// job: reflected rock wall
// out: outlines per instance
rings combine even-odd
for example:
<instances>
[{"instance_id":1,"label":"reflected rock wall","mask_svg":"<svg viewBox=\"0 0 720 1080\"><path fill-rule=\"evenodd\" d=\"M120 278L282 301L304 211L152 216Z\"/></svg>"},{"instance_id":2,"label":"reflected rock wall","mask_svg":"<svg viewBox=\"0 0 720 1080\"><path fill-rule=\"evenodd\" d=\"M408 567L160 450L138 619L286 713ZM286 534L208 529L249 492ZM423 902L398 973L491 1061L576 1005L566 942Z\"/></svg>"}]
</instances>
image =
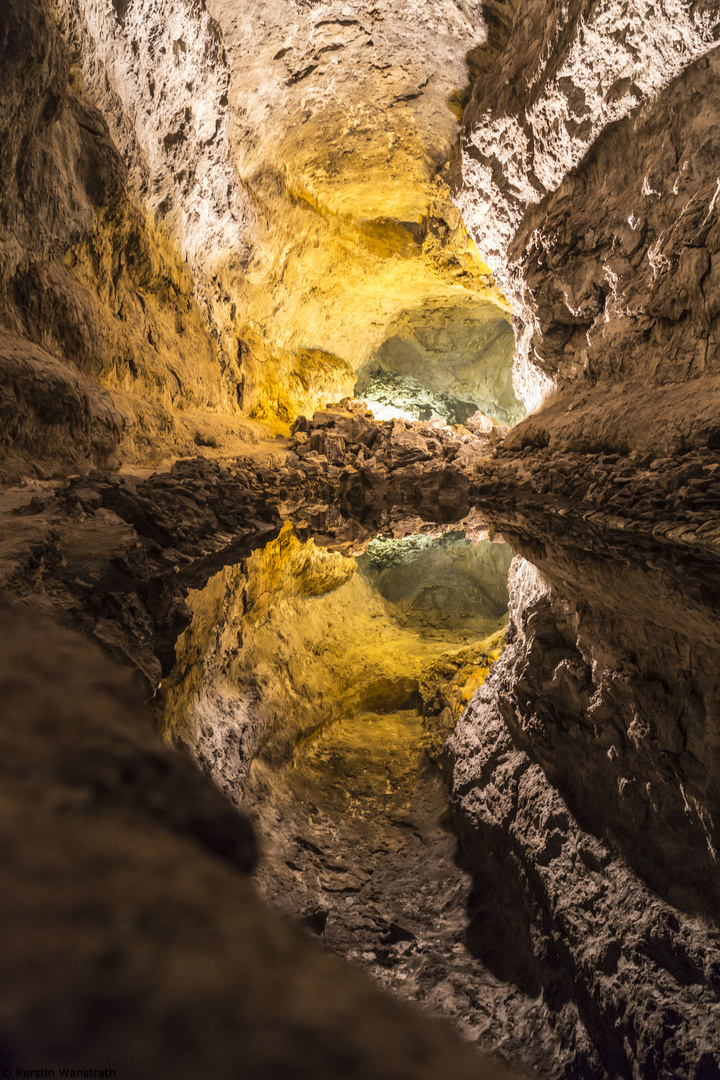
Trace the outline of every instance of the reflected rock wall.
<instances>
[{"instance_id":1,"label":"reflected rock wall","mask_svg":"<svg viewBox=\"0 0 720 1080\"><path fill-rule=\"evenodd\" d=\"M718 867L715 847L717 728L713 720L718 687L716 611L682 589L670 568L651 570L609 560L600 565L565 548L559 574L551 559L543 560L549 578L521 559L515 562L506 650L457 726L446 748L466 866L475 875L467 940L478 957L502 978L547 1001L568 1076L713 1076L720 1025L717 911Z\"/></svg>"}]
</instances>

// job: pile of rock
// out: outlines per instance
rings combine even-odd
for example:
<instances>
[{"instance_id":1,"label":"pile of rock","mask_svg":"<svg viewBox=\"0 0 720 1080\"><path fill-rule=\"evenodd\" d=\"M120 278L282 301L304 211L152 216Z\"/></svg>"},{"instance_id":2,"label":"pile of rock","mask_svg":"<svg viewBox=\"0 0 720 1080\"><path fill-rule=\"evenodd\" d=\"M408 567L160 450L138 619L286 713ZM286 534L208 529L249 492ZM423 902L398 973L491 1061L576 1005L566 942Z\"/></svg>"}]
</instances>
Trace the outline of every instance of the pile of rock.
<instances>
[{"instance_id":1,"label":"pile of rock","mask_svg":"<svg viewBox=\"0 0 720 1080\"><path fill-rule=\"evenodd\" d=\"M484 457L507 436L510 429L503 425L498 425L479 411L464 425L449 426L436 419L425 421L409 421L398 418L377 423L363 401L346 397L340 402L315 413L311 419L301 416L291 426L291 448L301 460L324 465L323 458L330 464L347 468L366 467L388 472L419 462L456 461L462 469Z\"/></svg>"},{"instance_id":2,"label":"pile of rock","mask_svg":"<svg viewBox=\"0 0 720 1080\"><path fill-rule=\"evenodd\" d=\"M439 421L407 421L398 418L377 423L363 401L347 398L315 413L311 419L301 417L292 425L289 462L303 476L302 499L284 507L291 519L314 529L320 542L358 554L375 534L399 537L430 529L440 533L472 514L470 491L477 467L489 458L508 430L478 413L473 419L475 430L460 425L448 426ZM471 522L475 531L486 523Z\"/></svg>"}]
</instances>

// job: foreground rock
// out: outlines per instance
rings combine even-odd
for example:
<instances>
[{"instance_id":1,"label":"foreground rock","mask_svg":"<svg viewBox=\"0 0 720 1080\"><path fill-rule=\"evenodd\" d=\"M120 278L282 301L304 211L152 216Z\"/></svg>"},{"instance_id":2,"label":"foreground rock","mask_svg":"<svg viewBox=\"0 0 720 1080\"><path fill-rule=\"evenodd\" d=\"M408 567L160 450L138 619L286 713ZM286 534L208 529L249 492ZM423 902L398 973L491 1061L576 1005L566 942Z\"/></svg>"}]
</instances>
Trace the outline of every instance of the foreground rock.
<instances>
[{"instance_id":1,"label":"foreground rock","mask_svg":"<svg viewBox=\"0 0 720 1080\"><path fill-rule=\"evenodd\" d=\"M411 1012L325 952L298 929L260 904L244 876L256 857L250 827L193 767L159 741L125 674L82 639L2 604L0 615L5 646L0 665L3 717L1 729L3 782L2 953L2 1017L2 1060L4 1069L110 1068L136 1078L246 1077L250 1080L286 1080L290 1076L312 1080L477 1080L510 1077L501 1065L481 1062L474 1051L439 1024Z\"/></svg>"}]
</instances>

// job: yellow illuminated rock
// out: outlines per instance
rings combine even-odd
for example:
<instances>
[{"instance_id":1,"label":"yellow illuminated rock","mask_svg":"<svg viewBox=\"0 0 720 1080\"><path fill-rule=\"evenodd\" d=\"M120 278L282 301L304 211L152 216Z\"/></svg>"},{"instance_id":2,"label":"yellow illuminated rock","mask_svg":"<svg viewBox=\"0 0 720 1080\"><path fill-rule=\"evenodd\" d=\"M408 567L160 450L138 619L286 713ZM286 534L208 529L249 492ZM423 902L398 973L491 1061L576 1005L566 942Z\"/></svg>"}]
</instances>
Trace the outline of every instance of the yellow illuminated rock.
<instances>
[{"instance_id":1,"label":"yellow illuminated rock","mask_svg":"<svg viewBox=\"0 0 720 1080\"><path fill-rule=\"evenodd\" d=\"M200 6L181 0L167 7L140 0L123 8L123 17L78 0L55 0L74 57L69 88L78 123L63 118L65 150L50 149L56 176L86 208L63 254L72 280L46 288L47 310L42 313L51 352L92 367L112 396L125 460L171 454L235 449L243 415L283 432L291 419L352 393L358 373L388 340L410 326L442 333L453 320L477 327L509 322L508 306L463 224L445 181L446 162L457 153L459 105L469 96L468 56L483 52L488 35L480 0L441 0L431 12L421 0L384 0L366 12L329 3L305 5L215 0ZM478 380L460 369L511 368L513 337L491 333L481 355L473 333L448 366L442 350L422 353L420 379L471 396ZM79 97L98 106L108 121L107 133L86 104ZM103 155L87 138L91 129L103 143ZM212 417L196 427L198 409Z\"/></svg>"},{"instance_id":2,"label":"yellow illuminated rock","mask_svg":"<svg viewBox=\"0 0 720 1080\"><path fill-rule=\"evenodd\" d=\"M450 656L443 657L429 665L423 672L420 684L420 692L426 707L424 748L431 758L438 757L445 741L452 732L458 719L476 691L484 682L503 648L505 630L503 627L483 640Z\"/></svg>"},{"instance_id":3,"label":"yellow illuminated rock","mask_svg":"<svg viewBox=\"0 0 720 1080\"><path fill-rule=\"evenodd\" d=\"M477 303L476 319L508 318L509 307L467 233L439 172L457 140L457 102L467 81L466 52L485 41L484 23L450 3L444 4L442 17L429 17L422 4L402 5L386 0L372 11L339 14L324 7L300 17L253 2L240 8L230 0L212 0L208 7L222 30L231 74L228 139L238 174L258 213L248 232L249 255L241 259L230 249L216 268L214 316L229 337L247 342L245 407L256 417L286 419L332 400L342 366L348 375L342 393L352 393L352 376L373 356L401 315ZM302 378L308 352L333 358L330 380Z\"/></svg>"},{"instance_id":4,"label":"yellow illuminated rock","mask_svg":"<svg viewBox=\"0 0 720 1080\"><path fill-rule=\"evenodd\" d=\"M499 636L469 649L466 630L459 638L449 630L428 634L420 624L407 625L407 616L381 595L365 575L356 572L356 561L317 547L313 541L300 542L287 524L277 539L255 553L241 566L227 568L212 578L205 589L189 595L194 620L177 644L178 665L165 690L165 731L172 740L189 745L236 802L245 783L249 758L258 750L260 760L277 763L288 759L297 745L324 728L359 714L386 714L420 707L439 683L446 668L458 701L470 678L479 683L499 645Z\"/></svg>"}]
</instances>

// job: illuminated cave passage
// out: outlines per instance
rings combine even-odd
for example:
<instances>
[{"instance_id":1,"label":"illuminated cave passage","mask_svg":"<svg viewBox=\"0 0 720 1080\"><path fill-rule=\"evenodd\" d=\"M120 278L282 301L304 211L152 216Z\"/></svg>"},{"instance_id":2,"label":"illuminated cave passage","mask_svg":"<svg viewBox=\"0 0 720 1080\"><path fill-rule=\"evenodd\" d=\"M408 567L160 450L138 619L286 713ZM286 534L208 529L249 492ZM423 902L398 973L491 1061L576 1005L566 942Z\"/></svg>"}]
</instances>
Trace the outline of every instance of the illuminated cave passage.
<instances>
[{"instance_id":1,"label":"illuminated cave passage","mask_svg":"<svg viewBox=\"0 0 720 1080\"><path fill-rule=\"evenodd\" d=\"M498 649L507 606L507 575L511 554L507 544L483 540L476 544L458 530L393 539L375 538L358 559L323 550L312 539L301 542L288 522L277 537L243 563L225 568L189 598L194 620L177 643L178 664L165 685L167 726L176 741L185 743L236 801L244 804L247 770L265 760L285 763L303 741L358 713L419 709L429 723L451 724ZM446 688L441 673L431 670L445 658L450 666Z\"/></svg>"},{"instance_id":2,"label":"illuminated cave passage","mask_svg":"<svg viewBox=\"0 0 720 1080\"><path fill-rule=\"evenodd\" d=\"M517 400L512 383L512 367L515 342L508 316L494 304L481 303L436 307L428 304L420 310L402 314L389 329L388 336L360 371L354 393L366 401L379 420L399 416L408 419L426 420L438 418L449 424L463 424L477 409L501 423L513 425L526 414L522 403Z\"/></svg>"},{"instance_id":3,"label":"illuminated cave passage","mask_svg":"<svg viewBox=\"0 0 720 1080\"><path fill-rule=\"evenodd\" d=\"M0 1074L59 1076L58 1070L142 1080L571 1080L720 1080L720 16L717 0L376 0L0 0L0 773Z\"/></svg>"}]
</instances>

